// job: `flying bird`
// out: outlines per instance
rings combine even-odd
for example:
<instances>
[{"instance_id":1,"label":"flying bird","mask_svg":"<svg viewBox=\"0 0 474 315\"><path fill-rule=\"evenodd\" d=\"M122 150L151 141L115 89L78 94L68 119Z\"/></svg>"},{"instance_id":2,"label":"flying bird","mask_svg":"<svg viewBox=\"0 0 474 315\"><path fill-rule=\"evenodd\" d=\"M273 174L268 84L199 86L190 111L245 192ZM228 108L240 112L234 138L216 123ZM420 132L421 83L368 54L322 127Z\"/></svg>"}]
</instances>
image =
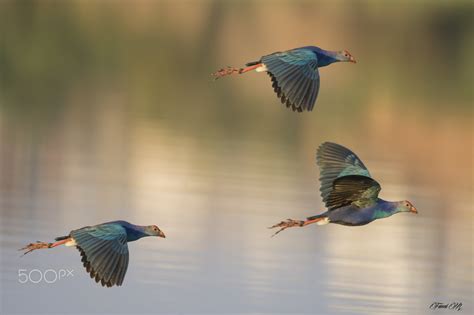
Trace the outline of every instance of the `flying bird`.
<instances>
[{"instance_id":1,"label":"flying bird","mask_svg":"<svg viewBox=\"0 0 474 315\"><path fill-rule=\"evenodd\" d=\"M305 110L310 111L313 109L319 91L320 81L318 68L324 67L336 62L349 62L356 63L355 59L347 50L339 51L329 51L313 46L307 46L282 52L276 52L262 57L257 61L247 63L244 68L239 68L230 67L224 68L212 74L217 79L221 77L236 73L241 74L254 70L257 72L267 72L271 79L273 88L281 102L294 111L301 112Z\"/></svg>"},{"instance_id":2,"label":"flying bird","mask_svg":"<svg viewBox=\"0 0 474 315\"><path fill-rule=\"evenodd\" d=\"M369 171L355 153L340 145L326 141L319 148L316 155L317 164L320 168L321 196L328 210L323 213L309 217L304 221L288 219L269 228L280 228L274 235L290 227L301 227L315 223L319 225L333 223L350 226L358 226L367 224L377 219L385 218L397 213L404 212L417 213L417 209L408 200L391 202L378 197L381 188L380 184L371 177Z\"/></svg>"},{"instance_id":3,"label":"flying bird","mask_svg":"<svg viewBox=\"0 0 474 315\"><path fill-rule=\"evenodd\" d=\"M72 231L66 236L57 237L54 243L48 243L37 241L36 243L32 243L19 250L25 250L24 255L36 249L53 248L61 245L70 246L76 246L81 255L83 264L90 276L103 286L110 287L114 285L120 286L123 282L127 269L129 260L128 242L135 241L143 237L152 236L156 236L165 238L165 234L155 225L144 226L134 225L125 221L113 221L92 226L88 226Z\"/></svg>"}]
</instances>

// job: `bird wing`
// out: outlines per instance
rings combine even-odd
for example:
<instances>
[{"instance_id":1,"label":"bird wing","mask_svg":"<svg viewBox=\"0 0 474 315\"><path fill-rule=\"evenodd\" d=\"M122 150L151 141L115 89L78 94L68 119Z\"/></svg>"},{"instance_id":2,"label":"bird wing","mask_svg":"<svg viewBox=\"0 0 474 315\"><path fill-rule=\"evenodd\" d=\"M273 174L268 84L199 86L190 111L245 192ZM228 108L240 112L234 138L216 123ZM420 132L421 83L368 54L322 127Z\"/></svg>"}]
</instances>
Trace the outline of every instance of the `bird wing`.
<instances>
[{"instance_id":1,"label":"bird wing","mask_svg":"<svg viewBox=\"0 0 474 315\"><path fill-rule=\"evenodd\" d=\"M333 188L329 194L326 201L326 207L330 210L353 204L359 208L368 207L376 203L381 188L378 182L369 177L358 175L350 175L337 178L333 183Z\"/></svg>"},{"instance_id":2,"label":"bird wing","mask_svg":"<svg viewBox=\"0 0 474 315\"><path fill-rule=\"evenodd\" d=\"M318 148L316 156L317 163L320 169L320 179L321 185L320 190L323 201L327 204L327 200L330 193L333 189L333 184L336 179L343 176L352 175L359 175L371 178L370 173L363 163L357 156L357 155L348 149L340 145L329 142L325 142Z\"/></svg>"},{"instance_id":3,"label":"bird wing","mask_svg":"<svg viewBox=\"0 0 474 315\"><path fill-rule=\"evenodd\" d=\"M125 228L117 224L103 224L95 226L85 227L77 230L73 230L70 235L74 240L81 254L84 266L90 274L91 278L95 278L96 282L101 282L102 286L106 286L110 287L114 285L121 285L128 267L129 255L127 243L127 234Z\"/></svg>"},{"instance_id":4,"label":"bird wing","mask_svg":"<svg viewBox=\"0 0 474 315\"><path fill-rule=\"evenodd\" d=\"M266 66L267 72L272 79L273 87L279 98L281 98L282 103L296 111L300 112L304 110L310 111L313 109L319 90L319 73L317 67L318 62L316 54L309 50L305 49L296 49L283 52L279 52L261 57L261 62Z\"/></svg>"}]
</instances>

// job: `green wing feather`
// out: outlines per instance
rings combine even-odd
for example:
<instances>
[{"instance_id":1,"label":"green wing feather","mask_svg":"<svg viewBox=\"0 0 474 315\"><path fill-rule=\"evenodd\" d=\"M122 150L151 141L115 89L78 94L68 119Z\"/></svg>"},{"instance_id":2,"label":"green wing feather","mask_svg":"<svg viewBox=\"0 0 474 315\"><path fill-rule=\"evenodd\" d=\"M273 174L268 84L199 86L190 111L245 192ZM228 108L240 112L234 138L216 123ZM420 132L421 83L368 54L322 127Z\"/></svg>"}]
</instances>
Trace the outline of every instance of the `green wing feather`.
<instances>
[{"instance_id":1,"label":"green wing feather","mask_svg":"<svg viewBox=\"0 0 474 315\"><path fill-rule=\"evenodd\" d=\"M128 267L129 255L127 243L127 234L125 228L118 224L110 223L100 225L82 228L71 232L70 235L74 239L81 254L84 266L90 274L91 278L94 278L96 282L101 282L102 285L110 287L114 285L120 286L122 284Z\"/></svg>"},{"instance_id":2,"label":"green wing feather","mask_svg":"<svg viewBox=\"0 0 474 315\"><path fill-rule=\"evenodd\" d=\"M316 156L317 163L320 169L320 179L321 185L320 190L322 198L328 208L327 201L329 195L333 189L333 183L337 178L350 175L359 175L371 178L370 173L361 160L357 156L357 155L350 150L338 144L329 142L325 142L318 148Z\"/></svg>"},{"instance_id":3,"label":"green wing feather","mask_svg":"<svg viewBox=\"0 0 474 315\"><path fill-rule=\"evenodd\" d=\"M331 210L352 204L360 208L368 207L377 202L379 191L380 193L381 188L378 182L369 177L358 175L350 175L337 178L333 183L333 188L327 197L326 204L327 208Z\"/></svg>"}]
</instances>

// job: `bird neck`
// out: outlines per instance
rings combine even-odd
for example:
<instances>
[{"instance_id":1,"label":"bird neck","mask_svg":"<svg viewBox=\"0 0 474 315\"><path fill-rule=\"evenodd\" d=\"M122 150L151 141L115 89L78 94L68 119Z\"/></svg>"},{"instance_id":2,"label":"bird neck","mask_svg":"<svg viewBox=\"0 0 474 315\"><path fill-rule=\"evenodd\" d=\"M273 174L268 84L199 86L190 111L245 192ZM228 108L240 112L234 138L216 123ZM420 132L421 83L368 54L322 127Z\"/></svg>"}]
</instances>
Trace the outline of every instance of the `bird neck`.
<instances>
[{"instance_id":1,"label":"bird neck","mask_svg":"<svg viewBox=\"0 0 474 315\"><path fill-rule=\"evenodd\" d=\"M396 202L385 201L385 200L379 198L377 204L376 208L375 206L373 217L377 219L388 217L398 212L399 212L398 207Z\"/></svg>"},{"instance_id":2,"label":"bird neck","mask_svg":"<svg viewBox=\"0 0 474 315\"><path fill-rule=\"evenodd\" d=\"M329 51L318 48L315 52L317 56L318 60L318 67L322 67L327 66L335 62L339 62L340 61L337 56L338 56L338 52L334 51Z\"/></svg>"},{"instance_id":3,"label":"bird neck","mask_svg":"<svg viewBox=\"0 0 474 315\"><path fill-rule=\"evenodd\" d=\"M145 233L145 227L143 226L129 224L126 226L124 226L127 232L127 242L130 242L135 241L143 237L149 236L149 235Z\"/></svg>"}]
</instances>

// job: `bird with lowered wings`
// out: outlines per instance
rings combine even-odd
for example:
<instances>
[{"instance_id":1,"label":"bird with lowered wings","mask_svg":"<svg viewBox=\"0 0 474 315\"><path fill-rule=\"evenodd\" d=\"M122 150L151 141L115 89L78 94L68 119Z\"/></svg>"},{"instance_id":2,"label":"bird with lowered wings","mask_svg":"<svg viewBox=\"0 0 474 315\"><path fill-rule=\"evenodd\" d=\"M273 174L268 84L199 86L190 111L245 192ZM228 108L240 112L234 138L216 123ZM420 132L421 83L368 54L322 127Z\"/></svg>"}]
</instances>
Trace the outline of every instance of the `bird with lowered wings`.
<instances>
[{"instance_id":1,"label":"bird with lowered wings","mask_svg":"<svg viewBox=\"0 0 474 315\"><path fill-rule=\"evenodd\" d=\"M312 111L317 98L320 86L320 78L318 69L329 65L336 62L349 62L356 63L355 59L347 50L339 51L332 51L326 50L313 46L307 46L281 52L277 52L263 56L258 60L247 63L244 68L239 68L229 67L221 69L213 74L216 79L225 76L233 74L242 74L254 70L257 72L266 72L271 78L274 90L278 97L285 106L297 112Z\"/></svg>"}]
</instances>

